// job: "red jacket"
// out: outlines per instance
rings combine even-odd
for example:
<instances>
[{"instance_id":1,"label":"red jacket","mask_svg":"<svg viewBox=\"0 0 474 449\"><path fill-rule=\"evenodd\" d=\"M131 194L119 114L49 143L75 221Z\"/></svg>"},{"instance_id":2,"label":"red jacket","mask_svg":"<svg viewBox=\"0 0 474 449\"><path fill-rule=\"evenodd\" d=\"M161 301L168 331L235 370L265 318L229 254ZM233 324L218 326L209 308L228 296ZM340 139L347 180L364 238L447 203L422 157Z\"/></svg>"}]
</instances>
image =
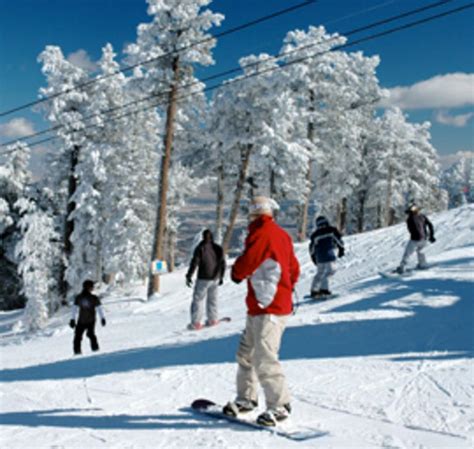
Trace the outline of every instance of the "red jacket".
<instances>
[{"instance_id":1,"label":"red jacket","mask_svg":"<svg viewBox=\"0 0 474 449\"><path fill-rule=\"evenodd\" d=\"M246 239L244 253L238 257L233 266L231 275L233 280L237 283L247 278L248 292L246 300L249 315L269 314L282 315L289 315L292 311L292 290L299 277L299 264L295 256L291 237L268 216L262 215L249 225L249 233Z\"/></svg>"}]
</instances>

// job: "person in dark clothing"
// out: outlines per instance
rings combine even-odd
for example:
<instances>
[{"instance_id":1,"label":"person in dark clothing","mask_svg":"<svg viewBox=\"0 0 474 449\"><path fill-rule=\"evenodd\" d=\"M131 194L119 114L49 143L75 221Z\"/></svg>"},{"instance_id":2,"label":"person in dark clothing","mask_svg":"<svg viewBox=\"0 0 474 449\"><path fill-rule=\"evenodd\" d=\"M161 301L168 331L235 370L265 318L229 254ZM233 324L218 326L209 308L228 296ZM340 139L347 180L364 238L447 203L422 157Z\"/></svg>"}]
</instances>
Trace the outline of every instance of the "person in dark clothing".
<instances>
[{"instance_id":1,"label":"person in dark clothing","mask_svg":"<svg viewBox=\"0 0 474 449\"><path fill-rule=\"evenodd\" d=\"M409 215L406 221L408 230L410 235L410 239L406 246L405 251L400 264L395 271L401 275L405 270L405 267L409 258L415 251L417 252L418 262L417 269L423 269L428 267L424 250L427 244L427 239L430 243L434 243L436 240L434 236L434 228L431 222L425 215L421 214L416 204L412 204L405 212Z\"/></svg>"},{"instance_id":2,"label":"person in dark clothing","mask_svg":"<svg viewBox=\"0 0 474 449\"><path fill-rule=\"evenodd\" d=\"M223 284L223 280L226 266L225 259L222 247L214 242L212 232L207 228L202 235L203 239L195 249L186 277L186 286L192 287L192 277L197 267L198 270L197 279L194 289L191 307L191 322L189 326L190 329L200 329L204 326L201 321L203 313L203 306L204 300L207 296L206 314L207 312L207 325L216 325L218 321L217 294L218 286Z\"/></svg>"},{"instance_id":3,"label":"person in dark clothing","mask_svg":"<svg viewBox=\"0 0 474 449\"><path fill-rule=\"evenodd\" d=\"M338 248L338 257L344 257L344 245L341 234L337 228L331 226L327 218L323 216L318 216L316 220L316 229L312 234L310 240L309 252L313 262L317 267L317 272L312 283L310 295L314 298L322 298L332 294L329 290L329 277L335 273L334 263L336 259L335 249Z\"/></svg>"},{"instance_id":4,"label":"person in dark clothing","mask_svg":"<svg viewBox=\"0 0 474 449\"><path fill-rule=\"evenodd\" d=\"M103 310L99 298L91 292L94 290L94 282L90 280L84 281L82 291L75 299L72 311L72 316L69 324L71 328L75 329L75 332L73 344L74 354L78 355L81 354L81 343L84 332L86 332L87 337L89 338L92 351L98 351L99 347L97 337L95 334L96 310L99 314L102 326L106 326L106 322Z\"/></svg>"}]
</instances>

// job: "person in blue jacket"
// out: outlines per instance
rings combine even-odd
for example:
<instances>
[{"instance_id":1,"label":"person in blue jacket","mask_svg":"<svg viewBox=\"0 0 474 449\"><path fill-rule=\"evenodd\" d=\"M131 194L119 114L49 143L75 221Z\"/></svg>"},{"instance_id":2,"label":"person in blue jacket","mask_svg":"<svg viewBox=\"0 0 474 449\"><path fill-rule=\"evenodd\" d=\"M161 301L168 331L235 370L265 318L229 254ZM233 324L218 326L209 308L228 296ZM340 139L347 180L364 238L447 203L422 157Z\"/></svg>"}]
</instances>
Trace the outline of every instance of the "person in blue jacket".
<instances>
[{"instance_id":1,"label":"person in blue jacket","mask_svg":"<svg viewBox=\"0 0 474 449\"><path fill-rule=\"evenodd\" d=\"M323 216L318 216L316 220L316 230L311 234L309 250L312 260L317 266L317 272L313 280L311 288L311 296L316 299L331 295L329 288L329 277L335 273L334 263L336 260L336 255L335 250L338 249L338 257L344 257L344 246L341 234L337 228L331 226L327 218Z\"/></svg>"}]
</instances>

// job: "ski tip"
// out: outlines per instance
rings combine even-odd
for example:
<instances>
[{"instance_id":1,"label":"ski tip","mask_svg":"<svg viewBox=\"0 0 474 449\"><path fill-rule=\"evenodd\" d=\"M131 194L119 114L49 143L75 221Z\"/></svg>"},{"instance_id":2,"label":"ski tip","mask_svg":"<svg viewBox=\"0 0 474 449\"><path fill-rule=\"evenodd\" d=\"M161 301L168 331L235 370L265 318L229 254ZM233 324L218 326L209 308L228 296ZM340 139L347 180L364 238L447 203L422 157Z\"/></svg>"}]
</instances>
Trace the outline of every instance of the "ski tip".
<instances>
[{"instance_id":1,"label":"ski tip","mask_svg":"<svg viewBox=\"0 0 474 449\"><path fill-rule=\"evenodd\" d=\"M193 401L191 405L191 408L199 410L207 409L208 408L216 405L216 403L207 399L200 398Z\"/></svg>"}]
</instances>

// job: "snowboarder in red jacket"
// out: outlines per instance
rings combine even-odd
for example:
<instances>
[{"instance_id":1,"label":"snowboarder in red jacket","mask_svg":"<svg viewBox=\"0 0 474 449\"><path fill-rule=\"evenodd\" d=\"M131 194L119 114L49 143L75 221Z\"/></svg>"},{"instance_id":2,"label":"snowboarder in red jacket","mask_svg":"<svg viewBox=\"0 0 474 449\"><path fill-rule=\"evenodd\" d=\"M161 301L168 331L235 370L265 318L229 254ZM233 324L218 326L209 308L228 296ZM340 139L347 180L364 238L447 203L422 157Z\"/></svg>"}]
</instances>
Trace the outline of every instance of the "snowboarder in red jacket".
<instances>
[{"instance_id":1,"label":"snowboarder in red jacket","mask_svg":"<svg viewBox=\"0 0 474 449\"><path fill-rule=\"evenodd\" d=\"M286 419L291 411L290 402L290 395L278 357L281 340L288 317L292 312L292 293L299 276L299 264L295 256L291 237L273 220L273 211L279 207L272 199L264 197L255 197L250 206L249 216L250 224L243 254L237 258L232 268L231 277L236 284L247 279L248 292L246 299L248 313L245 330L242 335L237 353L238 368L237 379L237 398L224 407L224 413L235 416L239 413L247 412L257 407L258 383L263 387L267 410L256 419L261 425L274 426L279 421Z\"/></svg>"}]
</instances>

